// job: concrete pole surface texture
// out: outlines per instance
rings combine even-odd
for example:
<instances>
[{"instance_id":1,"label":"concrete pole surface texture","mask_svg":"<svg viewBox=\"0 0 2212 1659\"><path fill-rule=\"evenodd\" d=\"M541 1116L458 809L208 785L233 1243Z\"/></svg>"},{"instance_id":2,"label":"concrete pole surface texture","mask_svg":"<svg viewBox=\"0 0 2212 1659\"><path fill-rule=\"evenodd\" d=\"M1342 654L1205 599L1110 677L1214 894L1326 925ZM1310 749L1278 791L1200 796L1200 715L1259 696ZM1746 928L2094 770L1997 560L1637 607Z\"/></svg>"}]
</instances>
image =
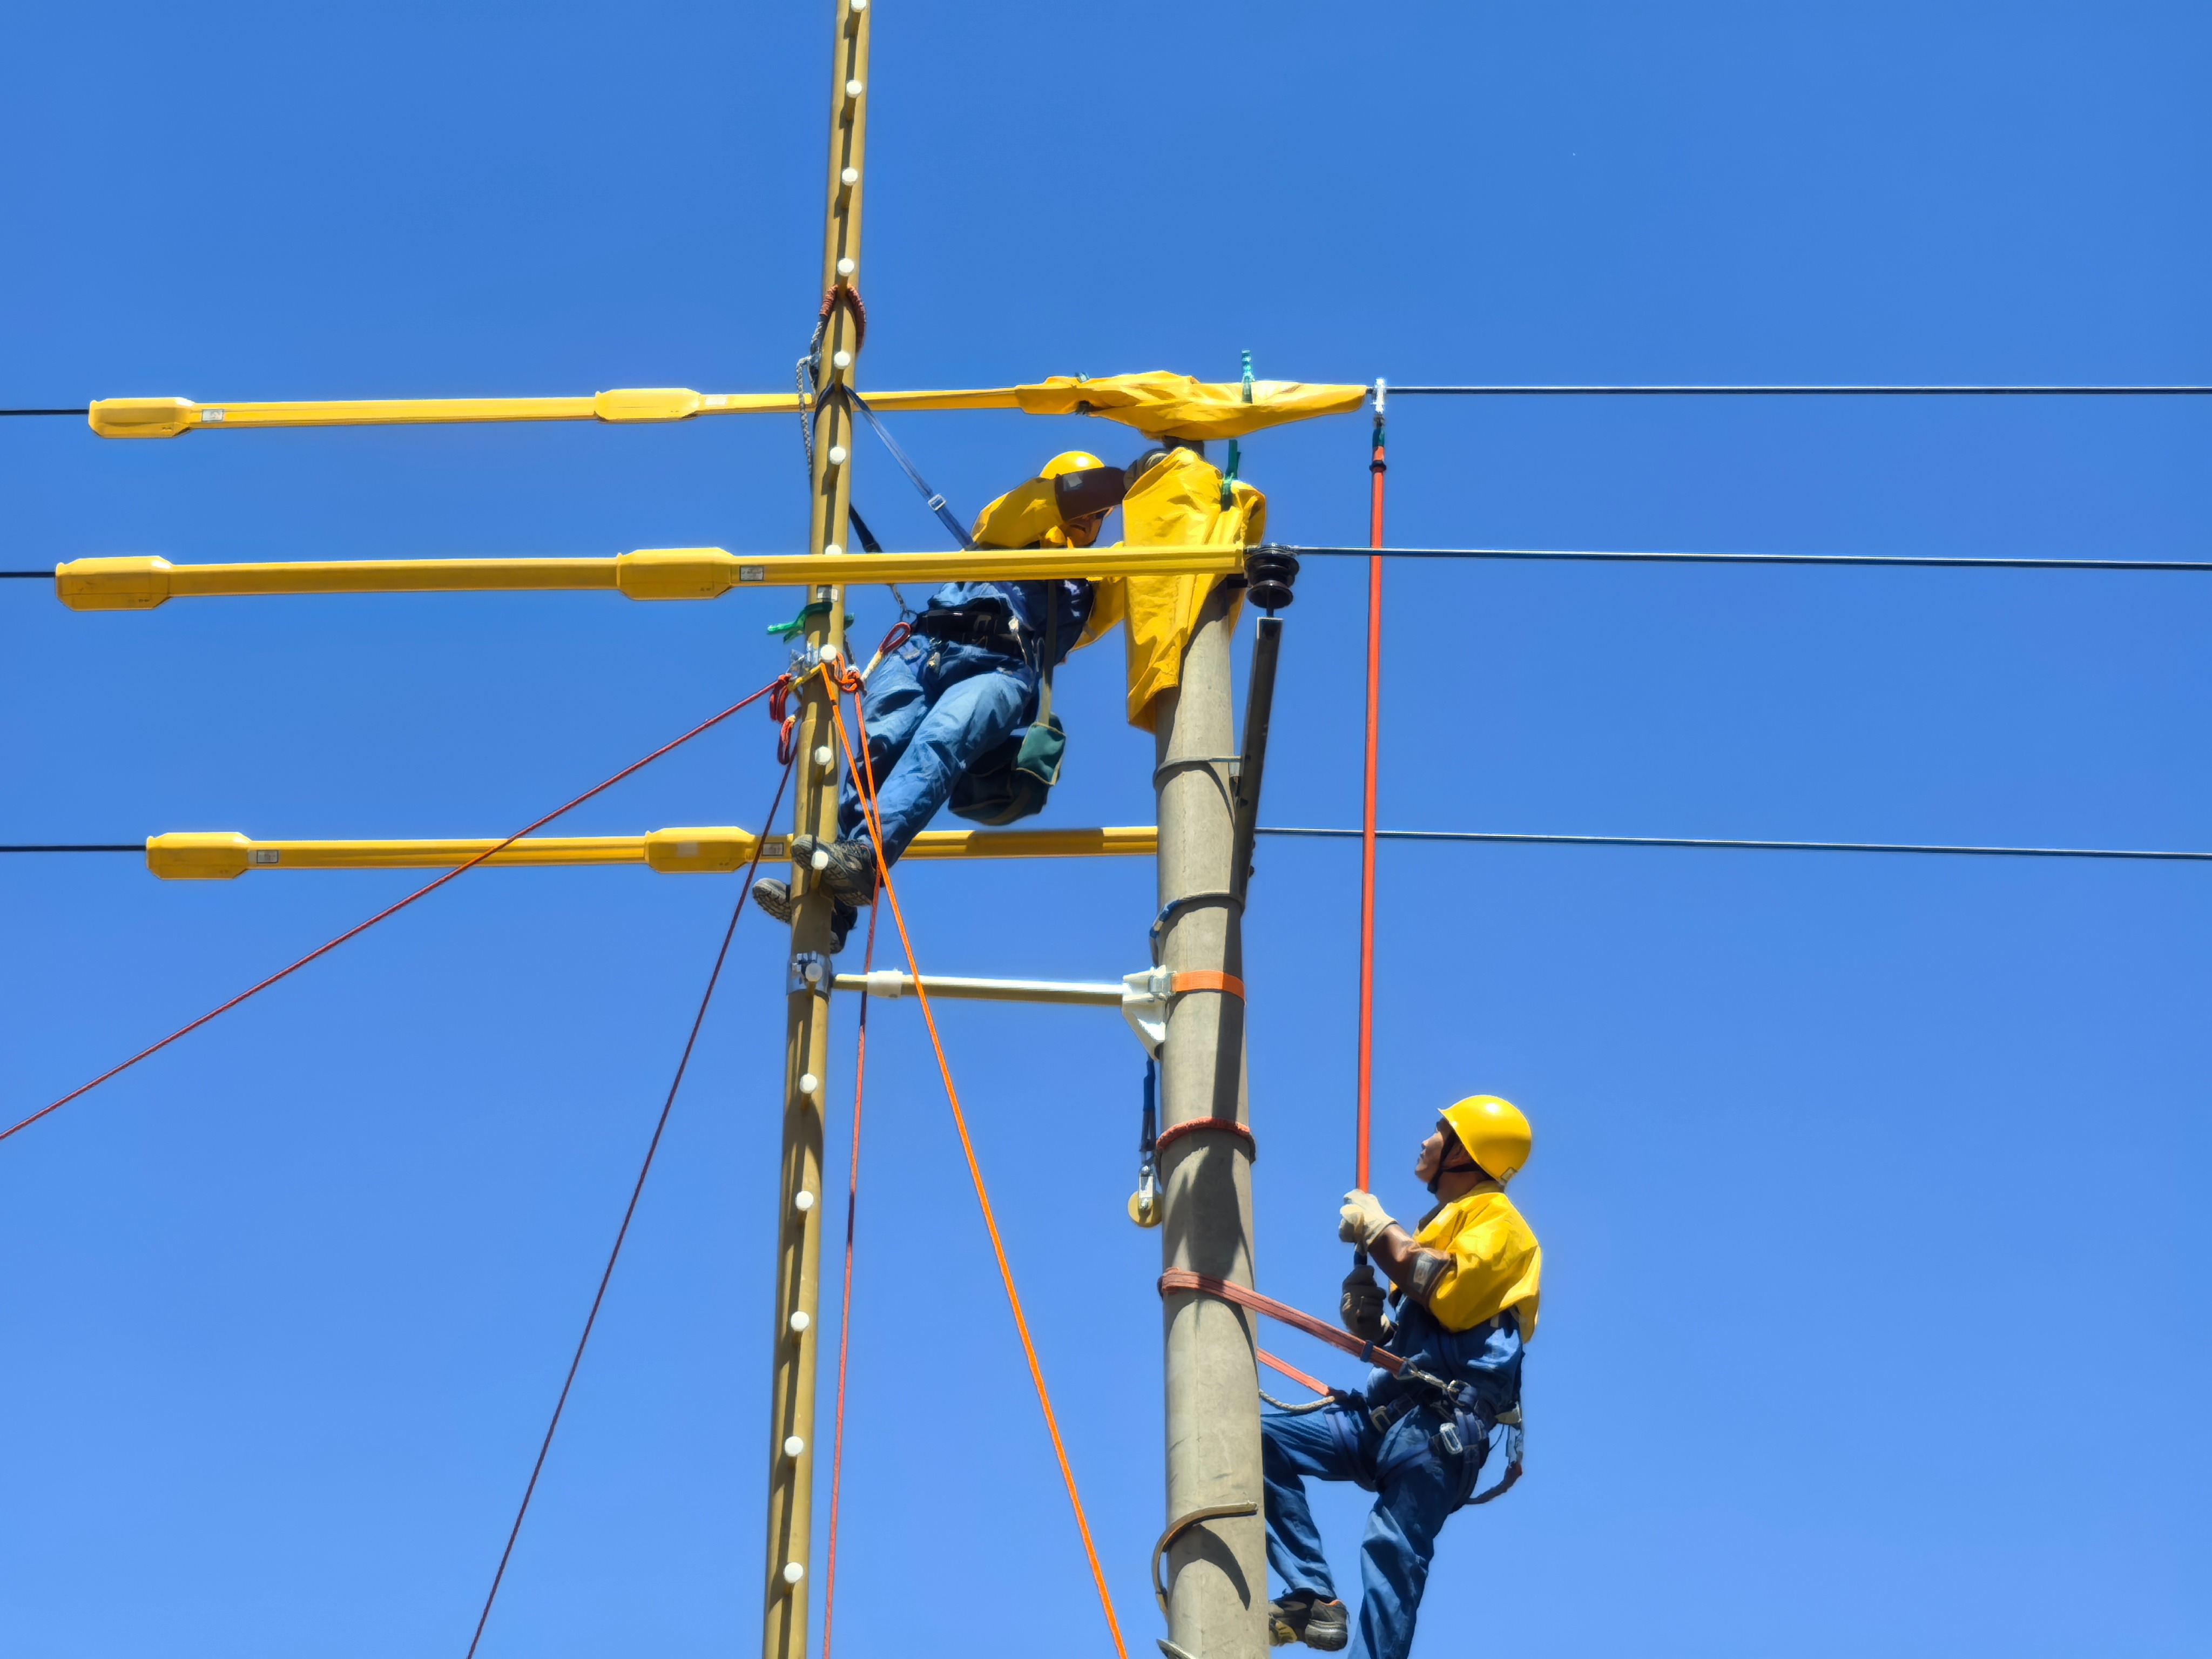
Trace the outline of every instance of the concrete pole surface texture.
<instances>
[{"instance_id":1,"label":"concrete pole surface texture","mask_svg":"<svg viewBox=\"0 0 2212 1659\"><path fill-rule=\"evenodd\" d=\"M800 896L793 915L775 1291L764 1583L763 1659L804 1659L808 1646L821 1242L823 1102L828 1086L832 902L808 871L794 864L791 878ZM822 291L858 283L871 20L870 0L836 0ZM842 550L849 506L853 420L834 388L851 385L860 343L854 307L831 307L823 333L813 424L810 549L816 555ZM793 832L836 838L840 742L834 721L835 698L818 674L810 674L799 693ZM833 673L844 666L842 588L823 584L805 590L818 608L804 630L807 664L830 659Z\"/></svg>"},{"instance_id":2,"label":"concrete pole surface texture","mask_svg":"<svg viewBox=\"0 0 2212 1659\"><path fill-rule=\"evenodd\" d=\"M1200 1509L1249 1503L1253 1514L1202 1521L1182 1532L1167 1553L1170 1640L1192 1659L1262 1659L1267 1651L1266 1576L1254 1316L1200 1291L1176 1291L1164 1299L1168 1525ZM1179 690L1168 693L1158 730L1158 893L1164 907L1183 898L1163 932L1162 963L1175 971L1217 969L1242 979L1241 919L1231 892L1234 817L1227 757L1234 752L1231 654L1232 591L1216 587L1186 653ZM1226 1130L1198 1130L1175 1141L1164 1161L1163 1265L1254 1285L1249 1141ZM1195 991L1171 1003L1161 1063L1162 1128L1197 1119L1247 1120L1243 1000L1217 991Z\"/></svg>"}]
</instances>

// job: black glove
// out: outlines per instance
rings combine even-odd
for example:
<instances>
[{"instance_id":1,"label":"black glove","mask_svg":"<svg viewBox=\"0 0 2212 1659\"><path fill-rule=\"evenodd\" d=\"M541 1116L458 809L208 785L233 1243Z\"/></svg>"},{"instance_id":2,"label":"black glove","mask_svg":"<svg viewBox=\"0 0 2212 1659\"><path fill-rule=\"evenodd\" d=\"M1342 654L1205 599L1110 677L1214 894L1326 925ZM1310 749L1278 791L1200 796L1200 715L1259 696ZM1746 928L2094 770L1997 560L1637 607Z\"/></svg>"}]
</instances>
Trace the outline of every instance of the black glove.
<instances>
[{"instance_id":1,"label":"black glove","mask_svg":"<svg viewBox=\"0 0 2212 1659\"><path fill-rule=\"evenodd\" d=\"M1384 1335L1384 1309L1386 1292L1376 1279L1370 1268L1364 1264L1354 1268L1342 1281L1340 1310L1341 1323L1348 1332L1365 1341L1380 1341Z\"/></svg>"}]
</instances>

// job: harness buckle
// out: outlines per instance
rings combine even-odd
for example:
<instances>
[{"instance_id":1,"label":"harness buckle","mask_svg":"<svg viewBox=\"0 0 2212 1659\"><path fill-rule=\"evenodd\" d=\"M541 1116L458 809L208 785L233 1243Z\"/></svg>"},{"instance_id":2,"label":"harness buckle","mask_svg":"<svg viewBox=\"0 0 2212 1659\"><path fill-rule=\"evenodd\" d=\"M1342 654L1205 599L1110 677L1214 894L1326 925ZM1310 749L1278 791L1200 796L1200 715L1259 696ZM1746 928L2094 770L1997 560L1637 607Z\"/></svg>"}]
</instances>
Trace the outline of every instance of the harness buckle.
<instances>
[{"instance_id":1,"label":"harness buckle","mask_svg":"<svg viewBox=\"0 0 2212 1659\"><path fill-rule=\"evenodd\" d=\"M1439 1445L1447 1455L1456 1457L1462 1455L1466 1449L1466 1443L1454 1423L1447 1422L1440 1427L1437 1437Z\"/></svg>"}]
</instances>

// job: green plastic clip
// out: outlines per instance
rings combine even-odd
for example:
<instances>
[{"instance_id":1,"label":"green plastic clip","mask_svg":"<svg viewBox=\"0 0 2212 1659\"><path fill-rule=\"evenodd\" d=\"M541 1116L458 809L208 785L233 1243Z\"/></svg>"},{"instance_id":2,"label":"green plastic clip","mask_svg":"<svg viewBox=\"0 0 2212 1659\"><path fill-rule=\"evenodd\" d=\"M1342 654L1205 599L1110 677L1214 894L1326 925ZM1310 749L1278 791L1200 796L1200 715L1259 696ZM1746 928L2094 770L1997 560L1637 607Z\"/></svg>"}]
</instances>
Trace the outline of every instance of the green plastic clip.
<instances>
[{"instance_id":1,"label":"green plastic clip","mask_svg":"<svg viewBox=\"0 0 2212 1659\"><path fill-rule=\"evenodd\" d=\"M770 636L787 641L804 632L806 623L815 617L828 614L831 607L829 600L811 602L803 607L791 622L769 626L765 631ZM850 613L846 613L843 624L849 629L857 619Z\"/></svg>"},{"instance_id":2,"label":"green plastic clip","mask_svg":"<svg viewBox=\"0 0 2212 1659\"><path fill-rule=\"evenodd\" d=\"M1241 459L1241 451L1238 441L1232 437L1228 443L1226 466L1223 475L1219 504L1224 512L1231 509L1234 504L1233 484L1237 482ZM1242 351L1242 386L1243 401L1249 405L1253 402L1254 380L1250 350Z\"/></svg>"}]
</instances>

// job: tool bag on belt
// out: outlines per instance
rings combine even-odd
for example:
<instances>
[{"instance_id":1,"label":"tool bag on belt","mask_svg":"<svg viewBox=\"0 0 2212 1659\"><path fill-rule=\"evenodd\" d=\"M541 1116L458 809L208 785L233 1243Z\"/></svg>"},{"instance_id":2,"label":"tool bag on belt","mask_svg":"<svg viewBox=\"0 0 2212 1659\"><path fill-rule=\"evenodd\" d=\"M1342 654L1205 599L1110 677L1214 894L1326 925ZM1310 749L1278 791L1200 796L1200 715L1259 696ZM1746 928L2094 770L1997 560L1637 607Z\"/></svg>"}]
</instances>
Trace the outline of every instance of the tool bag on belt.
<instances>
[{"instance_id":1,"label":"tool bag on belt","mask_svg":"<svg viewBox=\"0 0 2212 1659\"><path fill-rule=\"evenodd\" d=\"M949 804L954 815L990 827L1003 826L1038 813L1046 805L1051 787L1059 781L1066 740L1065 732L1052 709L1053 676L1057 650L1058 594L1047 584L1045 628L1037 720L977 758L954 784Z\"/></svg>"}]
</instances>

